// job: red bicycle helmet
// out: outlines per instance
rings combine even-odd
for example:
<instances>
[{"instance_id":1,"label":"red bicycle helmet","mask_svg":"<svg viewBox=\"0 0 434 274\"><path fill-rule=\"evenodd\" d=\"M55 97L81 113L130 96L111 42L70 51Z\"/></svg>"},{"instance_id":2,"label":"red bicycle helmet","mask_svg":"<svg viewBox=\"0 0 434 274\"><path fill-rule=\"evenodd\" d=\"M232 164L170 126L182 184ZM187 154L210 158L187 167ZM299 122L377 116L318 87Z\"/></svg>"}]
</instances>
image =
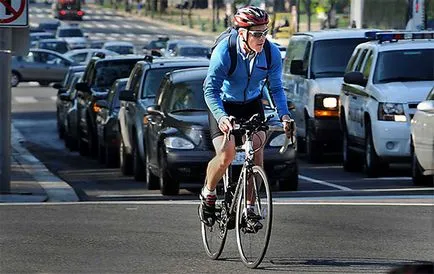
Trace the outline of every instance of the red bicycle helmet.
<instances>
[{"instance_id":1,"label":"red bicycle helmet","mask_svg":"<svg viewBox=\"0 0 434 274\"><path fill-rule=\"evenodd\" d=\"M263 10L259 8L252 6L246 6L248 7L241 8L238 10L234 17L234 23L235 27L240 28L248 28L252 26L262 25L270 23L269 22L269 17L267 13Z\"/></svg>"}]
</instances>

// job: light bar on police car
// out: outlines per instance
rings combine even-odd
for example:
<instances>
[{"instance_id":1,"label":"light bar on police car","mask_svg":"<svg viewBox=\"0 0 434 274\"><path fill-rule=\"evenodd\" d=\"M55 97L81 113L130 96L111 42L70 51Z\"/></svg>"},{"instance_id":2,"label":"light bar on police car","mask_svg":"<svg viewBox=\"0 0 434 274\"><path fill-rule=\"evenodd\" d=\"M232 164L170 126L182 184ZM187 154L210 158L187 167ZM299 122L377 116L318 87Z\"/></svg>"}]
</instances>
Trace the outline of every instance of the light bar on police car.
<instances>
[{"instance_id":1,"label":"light bar on police car","mask_svg":"<svg viewBox=\"0 0 434 274\"><path fill-rule=\"evenodd\" d=\"M421 32L381 32L376 34L376 40L379 40L380 43L386 41L406 40L427 39L433 39L434 37L434 32L429 31L423 31Z\"/></svg>"}]
</instances>

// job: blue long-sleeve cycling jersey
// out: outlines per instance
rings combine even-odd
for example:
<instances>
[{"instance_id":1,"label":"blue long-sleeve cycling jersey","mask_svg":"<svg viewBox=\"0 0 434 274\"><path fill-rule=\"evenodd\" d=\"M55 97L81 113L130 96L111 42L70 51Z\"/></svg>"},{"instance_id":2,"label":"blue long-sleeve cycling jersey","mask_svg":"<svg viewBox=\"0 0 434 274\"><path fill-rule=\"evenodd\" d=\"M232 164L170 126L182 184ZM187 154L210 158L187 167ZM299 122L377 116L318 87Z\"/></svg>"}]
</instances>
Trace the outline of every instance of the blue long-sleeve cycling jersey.
<instances>
[{"instance_id":1,"label":"blue long-sleeve cycling jersey","mask_svg":"<svg viewBox=\"0 0 434 274\"><path fill-rule=\"evenodd\" d=\"M207 76L204 83L204 94L207 105L214 117L218 122L221 117L228 116L224 109L222 101L229 102L240 103L241 104L252 100L259 97L261 93L262 86L261 82L268 76L270 86L269 87L280 118L284 115L289 115L286 96L283 90L281 77L282 75L282 67L281 54L277 46L270 42L271 58L271 65L268 71L266 56L264 50L256 56L251 73L249 68L250 62L247 58L243 58L238 41L237 42L237 65L232 75L228 75L231 62L229 51L228 38L225 38L216 46L212 54Z\"/></svg>"}]
</instances>

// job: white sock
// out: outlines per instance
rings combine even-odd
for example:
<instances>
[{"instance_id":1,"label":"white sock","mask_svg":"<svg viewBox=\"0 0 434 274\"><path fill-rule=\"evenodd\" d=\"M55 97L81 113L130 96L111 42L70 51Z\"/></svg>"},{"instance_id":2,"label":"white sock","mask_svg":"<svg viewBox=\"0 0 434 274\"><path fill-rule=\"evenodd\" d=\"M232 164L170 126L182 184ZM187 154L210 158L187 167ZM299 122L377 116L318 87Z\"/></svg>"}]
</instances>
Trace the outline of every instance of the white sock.
<instances>
[{"instance_id":1,"label":"white sock","mask_svg":"<svg viewBox=\"0 0 434 274\"><path fill-rule=\"evenodd\" d=\"M208 195L212 195L216 196L217 195L216 192L215 188L213 191L211 191L209 190L207 186L204 186L202 189L202 195L203 197L207 197Z\"/></svg>"}]
</instances>

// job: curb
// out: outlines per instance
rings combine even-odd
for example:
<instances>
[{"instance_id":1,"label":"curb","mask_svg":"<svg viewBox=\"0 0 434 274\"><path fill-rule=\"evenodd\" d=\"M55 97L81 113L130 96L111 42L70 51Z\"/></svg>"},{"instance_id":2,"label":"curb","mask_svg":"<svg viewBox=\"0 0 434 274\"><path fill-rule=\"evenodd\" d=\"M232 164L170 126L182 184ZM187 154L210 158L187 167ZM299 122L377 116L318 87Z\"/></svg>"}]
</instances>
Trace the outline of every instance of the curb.
<instances>
[{"instance_id":1,"label":"curb","mask_svg":"<svg viewBox=\"0 0 434 274\"><path fill-rule=\"evenodd\" d=\"M23 166L24 170L31 174L37 183L41 186L48 196L47 202L78 202L79 198L71 186L49 171L46 166L30 153L21 143L25 141L24 137L18 129L17 130L12 122L11 127L11 144L13 149L17 151L16 160Z\"/></svg>"}]
</instances>

